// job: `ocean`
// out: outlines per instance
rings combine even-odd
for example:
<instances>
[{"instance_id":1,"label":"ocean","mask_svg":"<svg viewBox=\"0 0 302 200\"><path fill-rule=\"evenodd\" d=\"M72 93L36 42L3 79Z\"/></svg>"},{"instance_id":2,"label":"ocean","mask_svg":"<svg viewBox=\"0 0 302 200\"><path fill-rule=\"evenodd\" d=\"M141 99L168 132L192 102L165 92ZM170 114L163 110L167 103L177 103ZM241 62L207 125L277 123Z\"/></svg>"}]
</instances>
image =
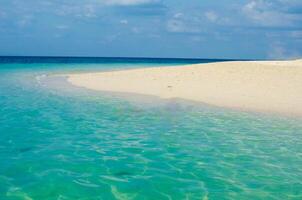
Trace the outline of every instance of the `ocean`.
<instances>
[{"instance_id":1,"label":"ocean","mask_svg":"<svg viewBox=\"0 0 302 200\"><path fill-rule=\"evenodd\" d=\"M265 199L302 199L302 120L298 118L239 111L179 100L166 100L136 97L130 98L108 93L96 92L74 87L69 84L61 74L125 69L146 67L190 64L197 63L218 62L224 60L200 59L162 59L140 58L81 58L59 57L0 57L0 200L7 200L129 200L184 200Z\"/></svg>"}]
</instances>

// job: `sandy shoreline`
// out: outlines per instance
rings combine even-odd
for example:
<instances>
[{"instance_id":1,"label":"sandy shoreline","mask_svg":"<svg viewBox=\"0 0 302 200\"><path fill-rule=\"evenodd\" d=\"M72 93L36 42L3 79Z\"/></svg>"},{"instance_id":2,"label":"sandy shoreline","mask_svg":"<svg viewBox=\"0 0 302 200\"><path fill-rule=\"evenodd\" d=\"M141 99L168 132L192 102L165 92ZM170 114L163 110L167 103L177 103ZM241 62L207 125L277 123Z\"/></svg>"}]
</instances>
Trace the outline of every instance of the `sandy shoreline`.
<instances>
[{"instance_id":1,"label":"sandy shoreline","mask_svg":"<svg viewBox=\"0 0 302 200\"><path fill-rule=\"evenodd\" d=\"M251 111L271 112L289 114L302 116L302 60L294 61L251 61L225 62L169 67L162 67L135 69L120 71L90 73L78 74L68 74L68 81L76 86L83 87L88 89L104 91L134 93L147 95L151 95L163 98L179 98L196 101L213 105L231 108L236 108Z\"/></svg>"}]
</instances>

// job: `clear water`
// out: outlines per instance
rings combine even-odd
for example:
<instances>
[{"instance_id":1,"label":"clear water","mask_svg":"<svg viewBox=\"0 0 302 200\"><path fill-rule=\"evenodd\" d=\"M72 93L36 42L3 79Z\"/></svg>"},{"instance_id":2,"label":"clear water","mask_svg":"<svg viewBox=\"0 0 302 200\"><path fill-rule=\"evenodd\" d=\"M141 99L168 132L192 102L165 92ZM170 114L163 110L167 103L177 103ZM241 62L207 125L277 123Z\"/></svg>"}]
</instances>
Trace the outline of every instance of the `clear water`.
<instances>
[{"instance_id":1,"label":"clear water","mask_svg":"<svg viewBox=\"0 0 302 200\"><path fill-rule=\"evenodd\" d=\"M71 87L64 80L47 78L47 76L60 73L102 70L114 70L122 68L202 62L205 61L145 59L137 60L96 60L90 59L68 60L51 58L38 60L33 58L21 59L6 58L0 66L0 200L7 200L69 200L151 199L158 200L181 199L216 200L231 199L302 199L302 120L298 119L233 111L178 101L133 101L114 96Z\"/></svg>"}]
</instances>

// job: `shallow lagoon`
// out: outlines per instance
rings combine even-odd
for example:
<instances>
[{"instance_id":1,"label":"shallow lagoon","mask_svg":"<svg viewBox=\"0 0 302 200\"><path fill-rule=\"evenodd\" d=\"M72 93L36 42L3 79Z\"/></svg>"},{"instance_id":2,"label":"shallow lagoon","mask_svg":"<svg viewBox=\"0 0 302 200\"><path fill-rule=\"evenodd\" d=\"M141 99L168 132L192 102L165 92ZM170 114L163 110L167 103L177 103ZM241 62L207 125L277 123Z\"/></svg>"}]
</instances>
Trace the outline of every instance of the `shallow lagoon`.
<instances>
[{"instance_id":1,"label":"shallow lagoon","mask_svg":"<svg viewBox=\"0 0 302 200\"><path fill-rule=\"evenodd\" d=\"M55 63L32 62L4 63L0 65L0 199L40 199L106 199L228 199L302 199L302 120L289 117L235 111L175 100L166 101L156 100L141 100L135 101L109 94L103 94L72 87L63 80L50 78L55 74L84 71L107 70L114 70L122 68L183 64L185 62L173 61L168 62L148 61L133 62L127 61L112 61L103 63L61 62Z\"/></svg>"}]
</instances>

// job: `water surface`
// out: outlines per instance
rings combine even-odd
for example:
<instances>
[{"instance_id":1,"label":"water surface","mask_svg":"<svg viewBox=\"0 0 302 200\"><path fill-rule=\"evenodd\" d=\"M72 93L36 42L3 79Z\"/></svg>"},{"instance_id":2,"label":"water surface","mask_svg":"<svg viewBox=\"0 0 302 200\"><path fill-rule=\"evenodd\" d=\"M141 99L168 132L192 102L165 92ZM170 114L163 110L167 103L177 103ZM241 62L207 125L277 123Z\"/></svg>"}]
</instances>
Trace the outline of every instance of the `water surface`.
<instances>
[{"instance_id":1,"label":"water surface","mask_svg":"<svg viewBox=\"0 0 302 200\"><path fill-rule=\"evenodd\" d=\"M178 101L132 101L114 96L71 87L62 79L48 78L55 74L143 67L209 62L209 60L118 59L80 58L17 58L0 58L0 200L45 200L69 200L79 199L83 200L138 199L196 199L200 200L213 199L302 199L302 119L241 112Z\"/></svg>"}]
</instances>

